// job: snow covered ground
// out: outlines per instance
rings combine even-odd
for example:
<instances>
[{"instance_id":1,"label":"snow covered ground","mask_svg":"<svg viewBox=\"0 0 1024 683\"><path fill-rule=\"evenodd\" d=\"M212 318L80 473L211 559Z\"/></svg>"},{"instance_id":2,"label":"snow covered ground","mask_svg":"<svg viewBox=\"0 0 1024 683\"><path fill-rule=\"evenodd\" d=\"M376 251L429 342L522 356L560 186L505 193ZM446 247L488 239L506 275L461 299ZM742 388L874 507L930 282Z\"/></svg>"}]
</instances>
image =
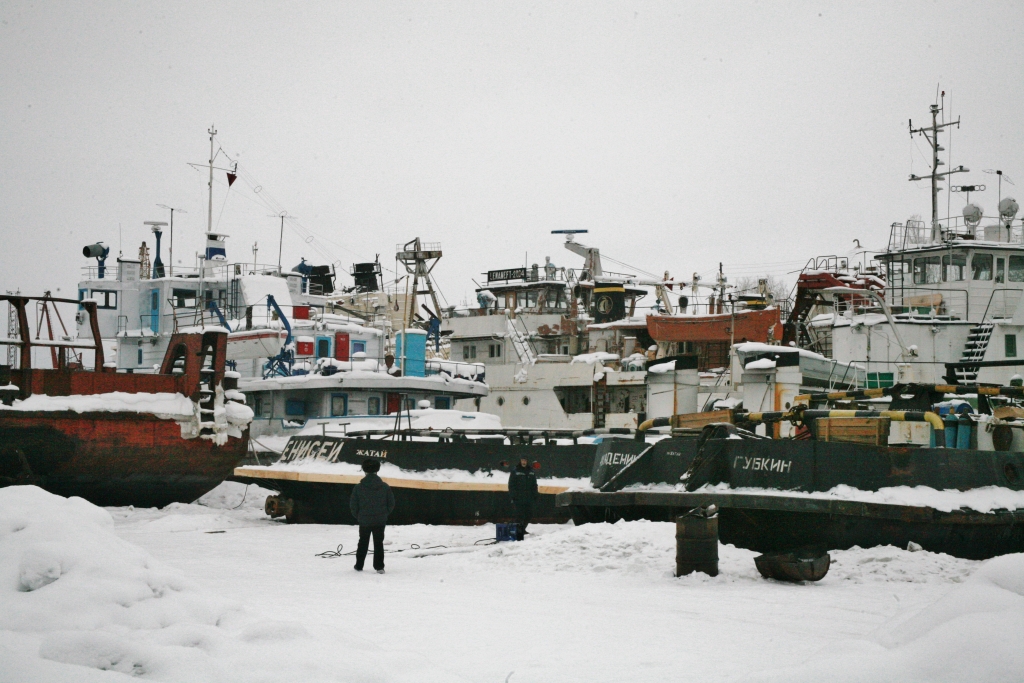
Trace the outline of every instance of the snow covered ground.
<instances>
[{"instance_id":1,"label":"snow covered ground","mask_svg":"<svg viewBox=\"0 0 1024 683\"><path fill-rule=\"evenodd\" d=\"M165 681L630 681L1019 681L1024 670L1024 555L1011 555L984 563L888 547L834 552L832 569L820 584L791 585L763 580L754 570L753 552L722 546L719 577L675 577L673 525L647 522L530 527L535 532L523 544L473 545L493 538L493 527L389 527L386 575L353 572L351 556L327 559L315 555L343 544L342 553L355 549L356 529L342 526L288 525L265 518L261 509L266 490L227 483L193 505L171 505L164 509L97 508L77 499L62 499L31 487L0 488L0 681L118 681L132 676Z\"/></svg>"}]
</instances>

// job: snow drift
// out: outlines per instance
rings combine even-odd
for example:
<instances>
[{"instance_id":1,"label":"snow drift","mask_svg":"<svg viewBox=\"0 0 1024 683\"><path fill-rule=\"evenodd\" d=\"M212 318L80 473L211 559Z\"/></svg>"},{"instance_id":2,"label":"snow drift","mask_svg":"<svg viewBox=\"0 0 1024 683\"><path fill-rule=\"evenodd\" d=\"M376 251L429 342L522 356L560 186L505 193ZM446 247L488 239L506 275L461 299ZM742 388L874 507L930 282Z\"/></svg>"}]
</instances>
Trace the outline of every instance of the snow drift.
<instances>
[{"instance_id":1,"label":"snow drift","mask_svg":"<svg viewBox=\"0 0 1024 683\"><path fill-rule=\"evenodd\" d=\"M39 681L126 680L125 676L178 681L271 681L380 680L381 659L364 643L346 644L317 638L299 623L259 618L187 581L179 572L155 560L148 553L116 536L110 513L79 498L63 498L29 485L0 489L0 681ZM403 675L401 663L397 670L389 665L390 680L439 679L417 665Z\"/></svg>"}]
</instances>

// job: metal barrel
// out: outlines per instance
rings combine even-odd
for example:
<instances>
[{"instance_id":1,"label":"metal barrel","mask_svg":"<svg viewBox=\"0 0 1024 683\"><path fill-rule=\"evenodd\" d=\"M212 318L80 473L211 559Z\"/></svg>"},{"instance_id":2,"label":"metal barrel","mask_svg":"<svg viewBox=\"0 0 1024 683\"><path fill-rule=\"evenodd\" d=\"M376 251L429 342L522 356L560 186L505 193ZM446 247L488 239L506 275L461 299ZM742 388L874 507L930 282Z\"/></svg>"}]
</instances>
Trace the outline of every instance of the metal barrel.
<instances>
[{"instance_id":1,"label":"metal barrel","mask_svg":"<svg viewBox=\"0 0 1024 683\"><path fill-rule=\"evenodd\" d=\"M676 576L682 576L697 571L713 576L718 576L718 515L710 517L682 515L677 517L676 542Z\"/></svg>"},{"instance_id":2,"label":"metal barrel","mask_svg":"<svg viewBox=\"0 0 1024 683\"><path fill-rule=\"evenodd\" d=\"M951 413L944 416L944 430L945 448L957 448L958 423L958 419L956 415Z\"/></svg>"}]
</instances>

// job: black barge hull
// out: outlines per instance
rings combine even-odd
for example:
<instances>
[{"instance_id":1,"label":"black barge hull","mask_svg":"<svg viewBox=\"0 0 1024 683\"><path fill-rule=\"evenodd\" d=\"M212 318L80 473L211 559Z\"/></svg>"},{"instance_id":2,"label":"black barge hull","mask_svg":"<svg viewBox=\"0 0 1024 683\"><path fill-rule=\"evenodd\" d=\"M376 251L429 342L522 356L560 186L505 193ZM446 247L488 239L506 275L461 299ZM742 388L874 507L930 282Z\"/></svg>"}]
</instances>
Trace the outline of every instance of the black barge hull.
<instances>
[{"instance_id":1,"label":"black barge hull","mask_svg":"<svg viewBox=\"0 0 1024 683\"><path fill-rule=\"evenodd\" d=\"M988 486L1017 490L1024 488L1024 454L1013 452L875 446L852 443L759 439L710 439L701 444L697 437L678 437L651 444L623 440L598 445L590 483L600 492L568 492L558 496L558 505L568 508L575 523L643 519L666 521L697 506L714 503L720 507L720 540L759 552L782 552L810 544L832 549L886 545L905 547L912 541L926 549L971 559L983 559L1006 553L1024 552L1024 509L983 513L965 509L944 512L930 507L858 502L814 495L844 485L864 491L903 486L963 491ZM761 489L765 493L701 490L706 485L728 484L731 489ZM646 485L673 485L677 491L658 492L641 490ZM701 460L691 468L699 451Z\"/></svg>"},{"instance_id":2,"label":"black barge hull","mask_svg":"<svg viewBox=\"0 0 1024 683\"><path fill-rule=\"evenodd\" d=\"M714 504L719 507L719 533L721 542L763 553L788 551L803 546L818 546L829 549L891 545L905 548L912 541L927 550L963 558L981 560L1004 554L1024 552L1024 510L981 513L964 510L945 512L931 508L791 496L726 493L693 493L629 492L611 493L568 492L557 495L557 504L567 509L576 524L644 519L656 521L674 521L675 516L699 506Z\"/></svg>"},{"instance_id":3,"label":"black barge hull","mask_svg":"<svg viewBox=\"0 0 1024 683\"><path fill-rule=\"evenodd\" d=\"M291 523L356 524L349 510L349 499L352 489L362 479L361 475L306 471L297 465L308 462L360 464L369 459L398 466L404 473L393 477L382 471L382 477L392 488L397 503L388 524L407 524L470 525L515 520L504 476L495 482L447 481L442 477L415 476L433 470L460 470L466 472L505 470L523 458L538 463L539 495L533 510L532 521L540 523L564 523L570 520L569 509L556 505L555 495L568 487L545 486L545 477L570 478L585 481L590 474L596 450L595 445L519 445L455 440L446 442L380 440L333 437L296 436L291 439L277 464L271 467L240 467L235 470L233 480L278 491L281 514Z\"/></svg>"}]
</instances>

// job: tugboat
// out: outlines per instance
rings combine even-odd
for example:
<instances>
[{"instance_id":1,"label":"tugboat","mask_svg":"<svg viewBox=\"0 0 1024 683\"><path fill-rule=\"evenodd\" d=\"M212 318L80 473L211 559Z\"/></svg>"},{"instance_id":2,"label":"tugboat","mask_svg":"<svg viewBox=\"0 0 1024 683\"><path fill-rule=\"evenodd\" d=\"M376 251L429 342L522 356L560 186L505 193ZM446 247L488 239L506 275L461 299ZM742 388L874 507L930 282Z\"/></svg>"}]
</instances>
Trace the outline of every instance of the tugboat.
<instances>
[{"instance_id":1,"label":"tugboat","mask_svg":"<svg viewBox=\"0 0 1024 683\"><path fill-rule=\"evenodd\" d=\"M246 453L251 412L236 388L238 375L225 371L226 330L219 328L182 329L171 336L159 372L149 374L120 372L106 358L97 315L98 301L5 295L0 300L10 306L13 334L0 340L0 344L17 349L15 365L0 365L0 486L31 484L63 496L79 496L101 506L161 507L173 502L191 502L224 481ZM53 334L52 318L61 321L56 305L76 305L92 337L85 339ZM44 321L51 332L49 339L32 338L28 309L35 304L40 329ZM53 369L33 368L35 350L49 350ZM94 367L85 368L90 353Z\"/></svg>"}]
</instances>

